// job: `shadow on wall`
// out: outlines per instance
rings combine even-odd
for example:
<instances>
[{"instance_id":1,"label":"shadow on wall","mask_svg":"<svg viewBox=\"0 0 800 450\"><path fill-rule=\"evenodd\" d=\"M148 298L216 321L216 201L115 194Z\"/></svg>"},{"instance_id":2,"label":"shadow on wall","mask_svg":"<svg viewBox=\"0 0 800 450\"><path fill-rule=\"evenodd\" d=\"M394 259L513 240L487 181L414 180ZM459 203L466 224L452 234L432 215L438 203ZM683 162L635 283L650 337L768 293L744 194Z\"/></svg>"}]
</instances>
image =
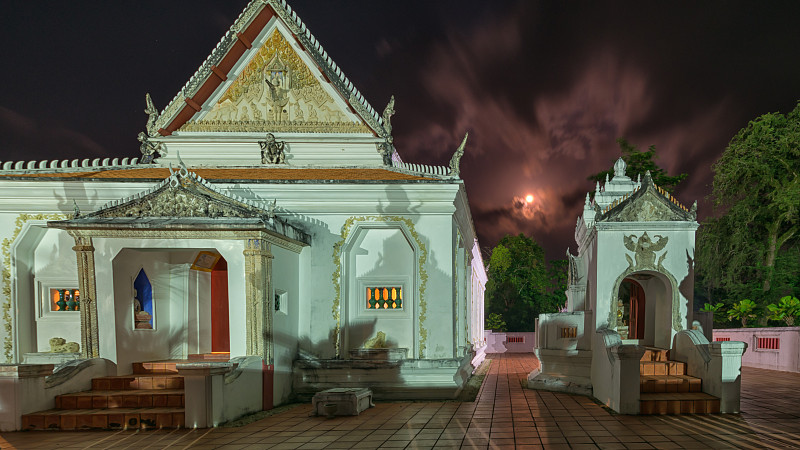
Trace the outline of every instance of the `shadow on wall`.
<instances>
[{"instance_id":1,"label":"shadow on wall","mask_svg":"<svg viewBox=\"0 0 800 450\"><path fill-rule=\"evenodd\" d=\"M678 289L683 298L687 299L687 314L686 321L688 324L689 317L692 315L694 307L693 303L694 287L694 260L692 255L690 255L688 249L686 250L687 266L687 274L685 278L680 281ZM691 330L691 323L689 327Z\"/></svg>"},{"instance_id":2,"label":"shadow on wall","mask_svg":"<svg viewBox=\"0 0 800 450\"><path fill-rule=\"evenodd\" d=\"M328 333L328 339L323 341L313 341L309 336L303 336L297 339L297 359L304 360L329 360L323 357L336 338L336 329L330 329ZM351 327L351 330L355 336L365 336L365 338L351 343L351 348L346 350L362 348L370 336L374 336L376 331L377 318L371 322L362 322ZM295 338L290 336L275 334L272 337L286 343L291 342ZM337 358L331 359L347 359L348 355L344 354ZM391 340L386 343L390 346Z\"/></svg>"}]
</instances>

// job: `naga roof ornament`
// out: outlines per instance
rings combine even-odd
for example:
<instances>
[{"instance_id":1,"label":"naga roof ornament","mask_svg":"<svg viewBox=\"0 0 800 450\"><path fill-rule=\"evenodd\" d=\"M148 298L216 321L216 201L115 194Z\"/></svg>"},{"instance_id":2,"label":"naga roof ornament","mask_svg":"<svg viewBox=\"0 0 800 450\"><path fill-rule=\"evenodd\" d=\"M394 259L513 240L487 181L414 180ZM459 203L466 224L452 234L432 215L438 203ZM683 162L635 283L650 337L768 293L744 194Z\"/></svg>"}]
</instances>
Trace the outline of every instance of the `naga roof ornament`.
<instances>
[{"instance_id":1,"label":"naga roof ornament","mask_svg":"<svg viewBox=\"0 0 800 450\"><path fill-rule=\"evenodd\" d=\"M378 147L379 152L382 156L384 165L391 166L392 164L392 154L394 150L393 143L391 116L395 114L394 103L395 105L395 97L392 95L382 114L384 134L382 137L384 138L384 142L380 143Z\"/></svg>"},{"instance_id":2,"label":"naga roof ornament","mask_svg":"<svg viewBox=\"0 0 800 450\"><path fill-rule=\"evenodd\" d=\"M460 161L462 156L463 156L468 137L468 131L464 137L462 141L451 158L449 163L449 167L450 171L449 175L456 177L460 177Z\"/></svg>"}]
</instances>

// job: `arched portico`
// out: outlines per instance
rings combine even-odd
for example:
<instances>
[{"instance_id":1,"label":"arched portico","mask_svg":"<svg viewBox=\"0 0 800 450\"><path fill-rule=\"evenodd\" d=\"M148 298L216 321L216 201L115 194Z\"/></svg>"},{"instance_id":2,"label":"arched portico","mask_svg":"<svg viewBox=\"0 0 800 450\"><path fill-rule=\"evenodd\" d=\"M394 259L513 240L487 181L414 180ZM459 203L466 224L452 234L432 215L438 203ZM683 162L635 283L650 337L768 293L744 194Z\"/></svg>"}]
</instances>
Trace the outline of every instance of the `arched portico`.
<instances>
[{"instance_id":1,"label":"arched portico","mask_svg":"<svg viewBox=\"0 0 800 450\"><path fill-rule=\"evenodd\" d=\"M169 252L191 249L215 248L227 260L230 276L237 279L235 285L240 292L233 294L229 312L235 326L231 326L231 353L237 356L253 355L262 357L266 364L273 364L272 333L272 255L270 248L273 244L299 253L302 247L311 243L309 236L248 201L229 197L215 190L209 183L190 172L184 166L150 191L110 204L91 214L67 220L48 222L49 227L66 230L75 241L79 287L82 295L81 320L81 350L84 357L98 357L117 352L108 345L118 328L129 323L118 323L114 312L117 296L130 297L132 291L124 289L118 292L106 285L116 277L114 266L116 255L127 249ZM122 322L132 322L122 317Z\"/></svg>"},{"instance_id":2,"label":"arched portico","mask_svg":"<svg viewBox=\"0 0 800 450\"><path fill-rule=\"evenodd\" d=\"M635 290L642 289L634 294L640 303L636 304L636 324L639 329L636 334L629 333L628 340L635 340L642 345L664 348L670 348L674 334L682 330L680 312L680 297L676 280L671 274L652 270L642 270L636 271L628 270L619 276L614 284L611 296L612 300L609 322L610 326L619 332L619 326L621 319L627 316L626 323L631 324L631 306L627 311L619 309L620 301L620 293L626 292L625 285L635 286ZM626 293L630 295L630 289Z\"/></svg>"}]
</instances>

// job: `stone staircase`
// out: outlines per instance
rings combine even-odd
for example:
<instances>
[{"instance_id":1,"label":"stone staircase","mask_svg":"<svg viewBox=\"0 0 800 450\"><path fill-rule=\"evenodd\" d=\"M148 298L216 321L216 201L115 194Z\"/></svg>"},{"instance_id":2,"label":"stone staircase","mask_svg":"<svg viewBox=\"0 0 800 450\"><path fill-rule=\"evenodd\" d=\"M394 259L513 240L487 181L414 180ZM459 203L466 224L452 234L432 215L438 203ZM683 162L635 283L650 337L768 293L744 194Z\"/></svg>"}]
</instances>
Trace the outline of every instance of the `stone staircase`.
<instances>
[{"instance_id":1,"label":"stone staircase","mask_svg":"<svg viewBox=\"0 0 800 450\"><path fill-rule=\"evenodd\" d=\"M685 363L668 360L668 350L648 347L645 352L640 362L640 414L677 414L720 413L720 399L702 392L702 379L686 375Z\"/></svg>"},{"instance_id":2,"label":"stone staircase","mask_svg":"<svg viewBox=\"0 0 800 450\"><path fill-rule=\"evenodd\" d=\"M184 361L160 361L154 362L133 363L133 375L104 377L92 379L92 390L56 396L55 409L22 415L22 430L71 430L94 429L138 429L179 428L184 426L184 380L182 376L177 375L176 364Z\"/></svg>"}]
</instances>

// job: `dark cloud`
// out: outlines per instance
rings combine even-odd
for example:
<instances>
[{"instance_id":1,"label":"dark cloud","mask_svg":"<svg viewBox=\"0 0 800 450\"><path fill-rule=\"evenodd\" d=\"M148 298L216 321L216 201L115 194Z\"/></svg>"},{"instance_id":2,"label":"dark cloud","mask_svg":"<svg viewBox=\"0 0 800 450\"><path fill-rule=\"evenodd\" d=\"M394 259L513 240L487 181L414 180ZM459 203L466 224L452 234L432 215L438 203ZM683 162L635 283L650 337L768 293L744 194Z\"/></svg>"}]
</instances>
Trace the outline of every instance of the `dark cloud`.
<instances>
[{"instance_id":1,"label":"dark cloud","mask_svg":"<svg viewBox=\"0 0 800 450\"><path fill-rule=\"evenodd\" d=\"M49 159L60 159L67 155L82 155L82 159L107 156L108 151L90 137L80 132L66 128L59 123L39 122L0 105L0 134L3 138L0 160L5 161L27 160L44 158Z\"/></svg>"},{"instance_id":2,"label":"dark cloud","mask_svg":"<svg viewBox=\"0 0 800 450\"><path fill-rule=\"evenodd\" d=\"M672 173L690 174L676 194L686 205L700 199L701 218L711 210L702 200L710 193L711 167L733 135L751 119L766 112L791 110L800 96L800 59L795 57L800 44L795 18L800 17L800 2L705 2L699 3L494 0L409 0L401 2L289 0L292 5L343 70L379 111L394 93L397 113L393 120L396 145L405 161L445 165L467 130L471 134L461 166L482 246L493 246L505 233L534 235L551 257L560 257L573 242L575 222L582 209L585 192L594 188L586 176L609 168L619 154L616 138L623 137L641 147L657 145L660 165ZM95 2L92 8L76 8L69 3L10 1L0 22L0 36L5 41L9 69L0 73L0 140L3 157L37 158L108 156L139 156L136 135L145 125L143 93L151 92L157 107L164 107L202 62L248 1L140 1L134 7L120 2ZM515 199L530 194L535 195L534 210L515 208Z\"/></svg>"}]
</instances>

